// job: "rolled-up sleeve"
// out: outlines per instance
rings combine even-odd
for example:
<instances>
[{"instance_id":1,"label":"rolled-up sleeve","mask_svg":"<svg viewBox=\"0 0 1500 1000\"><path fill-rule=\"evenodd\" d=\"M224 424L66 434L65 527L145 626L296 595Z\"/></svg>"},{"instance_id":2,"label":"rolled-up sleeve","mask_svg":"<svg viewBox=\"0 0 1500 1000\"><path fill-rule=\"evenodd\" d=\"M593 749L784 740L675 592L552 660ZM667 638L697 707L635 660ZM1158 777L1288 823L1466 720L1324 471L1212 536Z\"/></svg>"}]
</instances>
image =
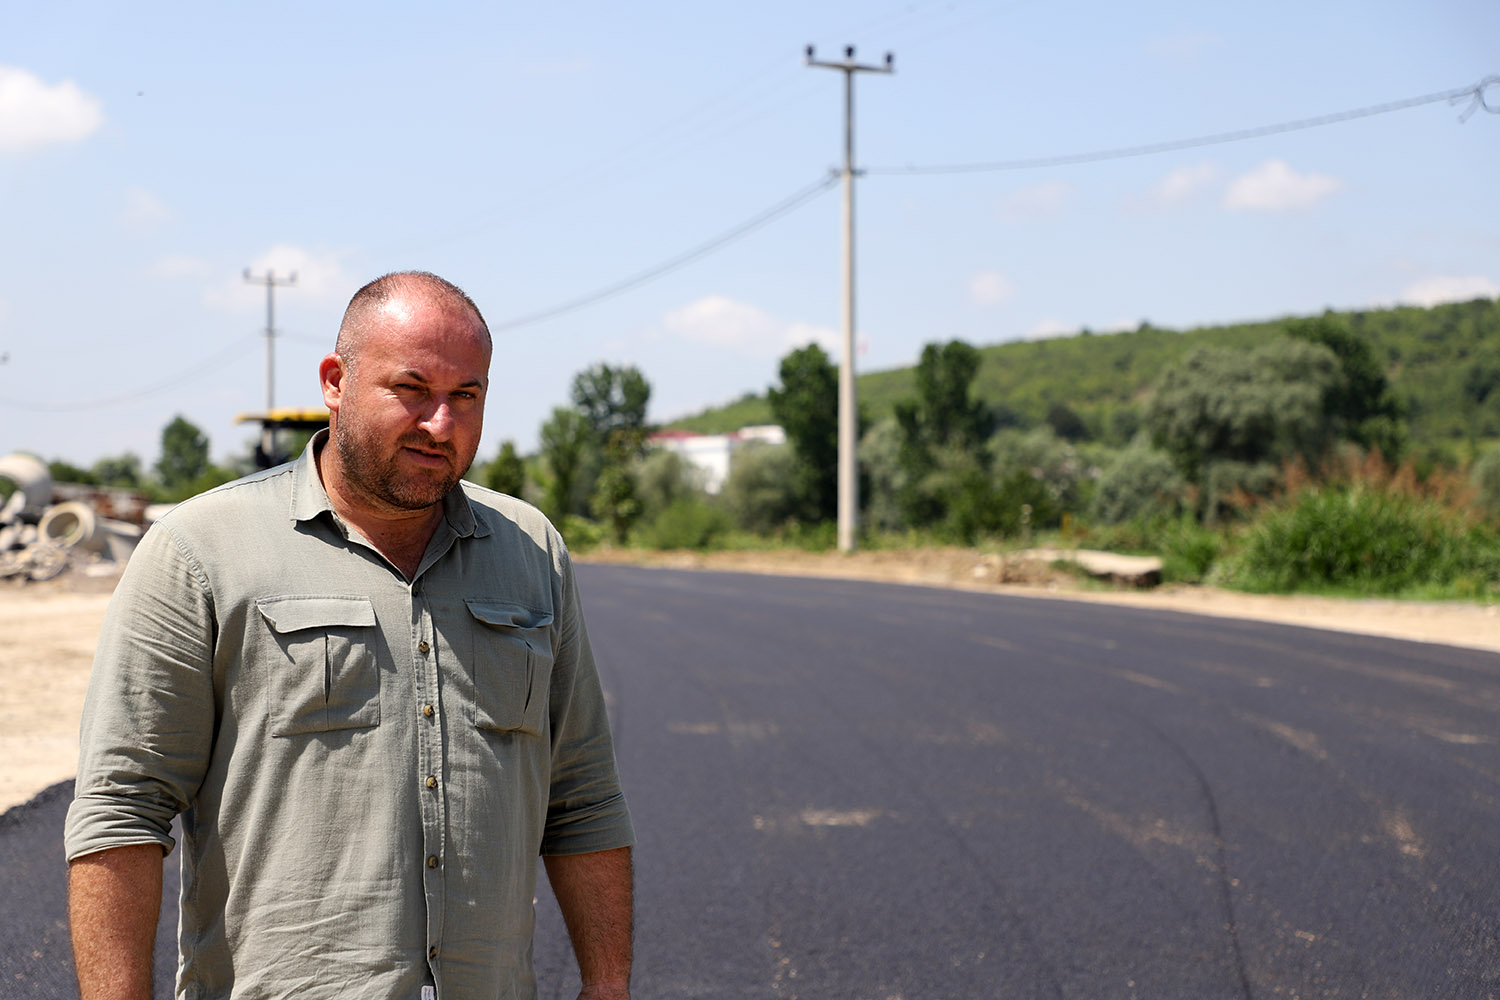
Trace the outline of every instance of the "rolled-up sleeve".
<instances>
[{"instance_id":1,"label":"rolled-up sleeve","mask_svg":"<svg viewBox=\"0 0 1500 1000\"><path fill-rule=\"evenodd\" d=\"M105 849L154 842L170 852L174 842L169 832L172 819L190 805L204 774L212 746L216 705L213 671L215 637L214 610L208 579L170 529L159 523L149 531L132 557L109 604L96 652L81 722L79 768L74 799L67 816L63 842L68 860Z\"/></svg>"},{"instance_id":2,"label":"rolled-up sleeve","mask_svg":"<svg viewBox=\"0 0 1500 1000\"><path fill-rule=\"evenodd\" d=\"M631 820L619 780L605 702L579 602L571 561L564 550L561 557L561 612L558 623L558 650L551 681L551 786L541 854L548 855L580 854L629 846L635 841Z\"/></svg>"}]
</instances>

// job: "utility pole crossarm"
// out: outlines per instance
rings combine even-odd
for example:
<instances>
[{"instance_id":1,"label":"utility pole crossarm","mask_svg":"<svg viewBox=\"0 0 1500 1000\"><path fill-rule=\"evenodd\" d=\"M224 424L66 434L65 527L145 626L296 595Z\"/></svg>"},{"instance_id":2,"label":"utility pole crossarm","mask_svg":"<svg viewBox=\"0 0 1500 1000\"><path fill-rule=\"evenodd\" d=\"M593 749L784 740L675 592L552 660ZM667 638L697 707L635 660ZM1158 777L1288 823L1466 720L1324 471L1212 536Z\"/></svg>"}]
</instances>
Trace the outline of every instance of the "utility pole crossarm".
<instances>
[{"instance_id":1,"label":"utility pole crossarm","mask_svg":"<svg viewBox=\"0 0 1500 1000\"><path fill-rule=\"evenodd\" d=\"M853 82L854 75L860 72L893 74L895 56L887 51L882 65L857 64L853 45L845 46L843 62L817 60L814 46L808 45L805 51L805 64L810 67L838 70L845 75L845 125L843 170L843 349L840 370L838 471L838 545L841 552L852 552L856 546L858 534L858 488L857 465L858 417L854 365L855 337L854 202Z\"/></svg>"}]
</instances>

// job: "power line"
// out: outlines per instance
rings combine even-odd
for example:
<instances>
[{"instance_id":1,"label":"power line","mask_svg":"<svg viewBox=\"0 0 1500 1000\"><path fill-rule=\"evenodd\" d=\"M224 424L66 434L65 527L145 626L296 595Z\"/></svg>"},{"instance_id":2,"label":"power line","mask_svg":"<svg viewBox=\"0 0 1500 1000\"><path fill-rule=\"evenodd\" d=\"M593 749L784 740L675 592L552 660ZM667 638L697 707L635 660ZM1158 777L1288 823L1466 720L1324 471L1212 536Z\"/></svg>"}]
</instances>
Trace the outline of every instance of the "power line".
<instances>
[{"instance_id":1,"label":"power line","mask_svg":"<svg viewBox=\"0 0 1500 1000\"><path fill-rule=\"evenodd\" d=\"M1500 76L1489 76L1476 84L1454 89L1315 117L1216 134L1149 144L1064 155L982 163L932 166L876 167L866 168L866 173L890 175L917 175L995 172L1065 166L1142 156L1234 142L1329 125L1444 101L1453 103L1469 97L1471 103L1459 119L1464 121L1476 110L1482 109L1490 113L1500 113L1500 106L1492 107L1485 99L1485 89L1491 86L1500 87Z\"/></svg>"},{"instance_id":2,"label":"power line","mask_svg":"<svg viewBox=\"0 0 1500 1000\"><path fill-rule=\"evenodd\" d=\"M833 174L805 187L787 198L702 244L627 278L549 308L490 325L493 332L509 330L546 320L616 296L687 265L741 238L800 207L833 187L839 181L839 175Z\"/></svg>"},{"instance_id":3,"label":"power line","mask_svg":"<svg viewBox=\"0 0 1500 1000\"><path fill-rule=\"evenodd\" d=\"M51 403L9 399L0 399L0 406L48 413L77 412L109 408L131 402L172 389L180 389L183 381L218 367L239 354L248 353L247 348L254 345L260 334L252 334L235 341L220 351L192 366L156 383L126 393L74 403Z\"/></svg>"}]
</instances>

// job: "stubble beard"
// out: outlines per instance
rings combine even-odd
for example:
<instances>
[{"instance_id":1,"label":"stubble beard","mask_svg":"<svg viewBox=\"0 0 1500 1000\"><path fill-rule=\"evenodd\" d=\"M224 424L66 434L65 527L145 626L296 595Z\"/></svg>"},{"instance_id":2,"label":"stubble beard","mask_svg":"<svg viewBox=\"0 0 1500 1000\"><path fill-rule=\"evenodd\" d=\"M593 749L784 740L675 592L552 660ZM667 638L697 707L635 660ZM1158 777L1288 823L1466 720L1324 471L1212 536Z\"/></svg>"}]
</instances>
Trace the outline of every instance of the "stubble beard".
<instances>
[{"instance_id":1,"label":"stubble beard","mask_svg":"<svg viewBox=\"0 0 1500 1000\"><path fill-rule=\"evenodd\" d=\"M376 441L362 433L357 421L342 419L338 423L335 441L343 477L348 484L372 499L401 510L422 510L438 504L455 487L466 468L458 468L458 458L449 446L439 445L423 435L404 435L397 443L398 455L383 456ZM443 453L449 458L449 468L443 475L403 474L398 467L399 449L408 445Z\"/></svg>"}]
</instances>

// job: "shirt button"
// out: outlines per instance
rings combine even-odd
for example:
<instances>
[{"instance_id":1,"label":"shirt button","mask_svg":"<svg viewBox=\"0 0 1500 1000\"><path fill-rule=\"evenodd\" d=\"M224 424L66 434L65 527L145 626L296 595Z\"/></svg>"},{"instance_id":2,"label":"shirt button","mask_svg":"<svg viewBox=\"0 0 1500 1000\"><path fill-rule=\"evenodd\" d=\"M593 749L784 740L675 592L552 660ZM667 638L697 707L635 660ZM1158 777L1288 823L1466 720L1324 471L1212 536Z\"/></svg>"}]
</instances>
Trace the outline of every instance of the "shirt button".
<instances>
[{"instance_id":1,"label":"shirt button","mask_svg":"<svg viewBox=\"0 0 1500 1000\"><path fill-rule=\"evenodd\" d=\"M424 640L419 642L418 649L420 653L424 654L429 653L430 647L427 641Z\"/></svg>"},{"instance_id":2,"label":"shirt button","mask_svg":"<svg viewBox=\"0 0 1500 1000\"><path fill-rule=\"evenodd\" d=\"M427 866L433 869L437 868L439 863L439 859L436 855L427 857Z\"/></svg>"},{"instance_id":3,"label":"shirt button","mask_svg":"<svg viewBox=\"0 0 1500 1000\"><path fill-rule=\"evenodd\" d=\"M427 776L425 783L427 788L431 789L437 787L438 782L435 776Z\"/></svg>"},{"instance_id":4,"label":"shirt button","mask_svg":"<svg viewBox=\"0 0 1500 1000\"><path fill-rule=\"evenodd\" d=\"M427 704L422 707L422 714L426 717L431 719L434 715L434 709L431 704Z\"/></svg>"},{"instance_id":5,"label":"shirt button","mask_svg":"<svg viewBox=\"0 0 1500 1000\"><path fill-rule=\"evenodd\" d=\"M438 953L438 949L436 945L434 945L429 948L428 957L431 959L435 959Z\"/></svg>"}]
</instances>

